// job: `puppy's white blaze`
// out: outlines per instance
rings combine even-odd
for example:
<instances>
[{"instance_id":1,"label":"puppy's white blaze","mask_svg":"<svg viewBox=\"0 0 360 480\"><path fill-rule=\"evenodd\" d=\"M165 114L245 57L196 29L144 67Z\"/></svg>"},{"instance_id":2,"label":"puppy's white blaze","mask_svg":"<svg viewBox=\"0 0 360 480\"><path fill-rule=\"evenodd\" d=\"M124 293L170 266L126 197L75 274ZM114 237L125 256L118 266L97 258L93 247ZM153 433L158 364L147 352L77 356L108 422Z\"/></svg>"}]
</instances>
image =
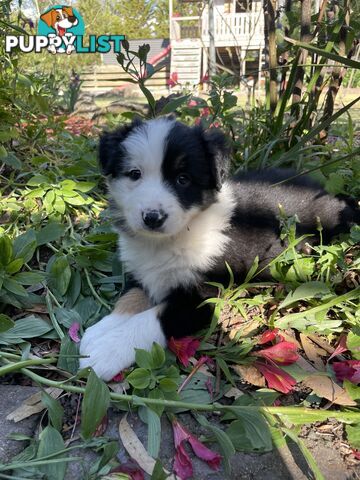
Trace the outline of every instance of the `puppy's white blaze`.
<instances>
[{"instance_id":1,"label":"puppy's white blaze","mask_svg":"<svg viewBox=\"0 0 360 480\"><path fill-rule=\"evenodd\" d=\"M166 346L166 340L161 327L158 317L159 307L154 307L131 317L114 313L109 315L93 326L86 330L80 345L80 354L89 356L80 360L80 368L91 367L99 377L107 381L113 378L116 374L132 365L135 361L135 348L150 350L154 342L158 343L162 346Z\"/></svg>"},{"instance_id":2,"label":"puppy's white blaze","mask_svg":"<svg viewBox=\"0 0 360 480\"><path fill-rule=\"evenodd\" d=\"M226 234L235 205L234 196L230 184L224 184L218 195L218 201L203 211L196 207L186 212L189 219L182 231L175 236L151 238L145 238L140 236L130 237L123 233L119 237L120 256L126 267L146 289L154 302L159 303L168 295L169 291L181 285L191 286L200 280L197 271L204 271L211 267L218 257L222 255L230 239Z\"/></svg>"},{"instance_id":3,"label":"puppy's white blaze","mask_svg":"<svg viewBox=\"0 0 360 480\"><path fill-rule=\"evenodd\" d=\"M169 133L174 125L175 121L163 118L151 120L132 131L129 135L122 143L123 146L127 152L128 158L131 162L138 162L139 166L143 166L149 173L153 172L160 176L160 171L163 159L166 141Z\"/></svg>"}]
</instances>

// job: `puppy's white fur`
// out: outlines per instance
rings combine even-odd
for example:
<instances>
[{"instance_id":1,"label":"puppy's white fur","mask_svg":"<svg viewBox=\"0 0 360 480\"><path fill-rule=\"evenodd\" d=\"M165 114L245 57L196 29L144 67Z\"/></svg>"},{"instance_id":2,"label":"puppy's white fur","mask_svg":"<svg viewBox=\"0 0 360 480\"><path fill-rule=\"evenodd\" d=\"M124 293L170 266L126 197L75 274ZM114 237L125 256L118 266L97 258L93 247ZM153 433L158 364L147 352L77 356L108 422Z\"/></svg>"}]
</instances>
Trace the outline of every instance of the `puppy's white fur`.
<instances>
[{"instance_id":1,"label":"puppy's white fur","mask_svg":"<svg viewBox=\"0 0 360 480\"><path fill-rule=\"evenodd\" d=\"M164 347L166 344L166 340L161 328L157 315L160 307L154 307L132 317L113 313L105 317L98 323L86 330L80 345L80 354L88 357L80 359L80 368L92 367L98 376L107 381L112 379L113 377L124 369L132 365L135 361L135 348L150 350L154 341Z\"/></svg>"},{"instance_id":2,"label":"puppy's white fur","mask_svg":"<svg viewBox=\"0 0 360 480\"><path fill-rule=\"evenodd\" d=\"M143 284L154 303L159 303L168 295L169 291L181 285L191 286L198 281L198 271L203 271L211 267L218 257L222 255L230 239L226 234L235 204L234 197L230 184L224 184L218 195L218 201L205 210L193 212L193 216L178 235L153 239L139 235L134 237L122 233L119 238L120 256L125 265L126 270L131 271L135 278Z\"/></svg>"}]
</instances>

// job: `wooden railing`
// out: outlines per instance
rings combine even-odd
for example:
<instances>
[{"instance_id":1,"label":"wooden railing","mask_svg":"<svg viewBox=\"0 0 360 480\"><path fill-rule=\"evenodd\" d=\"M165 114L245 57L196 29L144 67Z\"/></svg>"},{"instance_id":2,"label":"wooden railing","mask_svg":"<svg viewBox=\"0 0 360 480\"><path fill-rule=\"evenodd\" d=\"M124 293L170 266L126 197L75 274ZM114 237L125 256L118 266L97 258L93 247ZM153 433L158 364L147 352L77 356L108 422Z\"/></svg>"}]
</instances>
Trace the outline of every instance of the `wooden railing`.
<instances>
[{"instance_id":1,"label":"wooden railing","mask_svg":"<svg viewBox=\"0 0 360 480\"><path fill-rule=\"evenodd\" d=\"M263 15L261 11L245 13L221 14L214 11L215 43L227 41L232 45L242 44L247 41L254 41L262 39L264 27L263 20ZM207 13L200 17L173 17L172 22L171 35L173 40L183 40L187 38L199 38L201 33L202 40L206 43L209 41L208 20Z\"/></svg>"}]
</instances>

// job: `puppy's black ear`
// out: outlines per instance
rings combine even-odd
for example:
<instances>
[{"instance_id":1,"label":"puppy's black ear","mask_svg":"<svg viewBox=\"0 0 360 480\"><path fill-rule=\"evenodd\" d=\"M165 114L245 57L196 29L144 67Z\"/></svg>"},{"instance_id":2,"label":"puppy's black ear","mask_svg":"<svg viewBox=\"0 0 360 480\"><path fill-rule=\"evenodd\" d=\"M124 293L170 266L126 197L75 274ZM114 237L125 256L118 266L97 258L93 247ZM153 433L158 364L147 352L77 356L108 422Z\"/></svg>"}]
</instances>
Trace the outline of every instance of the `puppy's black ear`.
<instances>
[{"instance_id":1,"label":"puppy's black ear","mask_svg":"<svg viewBox=\"0 0 360 480\"><path fill-rule=\"evenodd\" d=\"M215 188L219 191L225 179L227 178L230 168L231 158L230 160L231 148L225 134L217 128L213 128L203 133L206 143L211 170L215 183Z\"/></svg>"},{"instance_id":2,"label":"puppy's black ear","mask_svg":"<svg viewBox=\"0 0 360 480\"><path fill-rule=\"evenodd\" d=\"M103 133L100 137L98 155L99 153L99 161L103 175L110 175L114 177L121 171L121 161L124 154L124 150L121 144L134 128L139 127L143 122L137 117L132 123L121 127L114 131Z\"/></svg>"}]
</instances>

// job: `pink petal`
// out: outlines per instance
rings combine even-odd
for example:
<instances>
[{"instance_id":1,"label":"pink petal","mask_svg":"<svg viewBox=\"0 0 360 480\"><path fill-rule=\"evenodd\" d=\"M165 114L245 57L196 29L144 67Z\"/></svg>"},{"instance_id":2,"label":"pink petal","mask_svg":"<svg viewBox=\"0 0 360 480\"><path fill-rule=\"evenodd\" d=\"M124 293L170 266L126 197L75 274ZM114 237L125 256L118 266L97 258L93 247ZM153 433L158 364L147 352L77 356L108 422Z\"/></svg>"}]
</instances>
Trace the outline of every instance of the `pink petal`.
<instances>
[{"instance_id":1,"label":"pink petal","mask_svg":"<svg viewBox=\"0 0 360 480\"><path fill-rule=\"evenodd\" d=\"M296 345L291 342L283 341L279 343L267 348L254 353L254 355L263 357L279 364L284 365L289 365L296 362L299 358Z\"/></svg>"},{"instance_id":2,"label":"pink petal","mask_svg":"<svg viewBox=\"0 0 360 480\"><path fill-rule=\"evenodd\" d=\"M120 372L113 377L111 381L114 382L122 382L124 380L125 376L123 372L122 371Z\"/></svg>"},{"instance_id":3,"label":"pink petal","mask_svg":"<svg viewBox=\"0 0 360 480\"><path fill-rule=\"evenodd\" d=\"M176 474L181 480L185 480L192 477L193 473L193 469L191 460L189 456L186 452L183 444L180 444L176 450L174 461L173 469Z\"/></svg>"},{"instance_id":4,"label":"pink petal","mask_svg":"<svg viewBox=\"0 0 360 480\"><path fill-rule=\"evenodd\" d=\"M341 354L346 351L348 350L346 343L347 339L347 335L341 335L337 346L332 354L329 358L328 361L332 359L334 357Z\"/></svg>"},{"instance_id":5,"label":"pink petal","mask_svg":"<svg viewBox=\"0 0 360 480\"><path fill-rule=\"evenodd\" d=\"M342 381L346 379L350 381L355 384L360 383L360 360L345 360L347 361L336 362L332 362L332 366L338 381Z\"/></svg>"},{"instance_id":6,"label":"pink petal","mask_svg":"<svg viewBox=\"0 0 360 480\"><path fill-rule=\"evenodd\" d=\"M80 328L80 324L78 322L74 322L70 327L68 332L69 334L69 336L75 343L79 343L80 341L79 332Z\"/></svg>"},{"instance_id":7,"label":"pink petal","mask_svg":"<svg viewBox=\"0 0 360 480\"><path fill-rule=\"evenodd\" d=\"M273 388L276 390L286 394L292 391L294 385L297 383L295 379L286 372L274 365L269 364L265 364L257 361L254 365L264 376L267 382L269 388Z\"/></svg>"},{"instance_id":8,"label":"pink petal","mask_svg":"<svg viewBox=\"0 0 360 480\"><path fill-rule=\"evenodd\" d=\"M219 468L222 457L218 453L213 451L208 448L193 435L190 435L189 442L196 456L201 459L207 462L210 467L215 470Z\"/></svg>"},{"instance_id":9,"label":"pink petal","mask_svg":"<svg viewBox=\"0 0 360 480\"><path fill-rule=\"evenodd\" d=\"M179 421L174 418L172 422L173 428L173 432L174 438L175 448L178 448L183 442L188 440L190 436L190 432L187 431Z\"/></svg>"}]
</instances>

